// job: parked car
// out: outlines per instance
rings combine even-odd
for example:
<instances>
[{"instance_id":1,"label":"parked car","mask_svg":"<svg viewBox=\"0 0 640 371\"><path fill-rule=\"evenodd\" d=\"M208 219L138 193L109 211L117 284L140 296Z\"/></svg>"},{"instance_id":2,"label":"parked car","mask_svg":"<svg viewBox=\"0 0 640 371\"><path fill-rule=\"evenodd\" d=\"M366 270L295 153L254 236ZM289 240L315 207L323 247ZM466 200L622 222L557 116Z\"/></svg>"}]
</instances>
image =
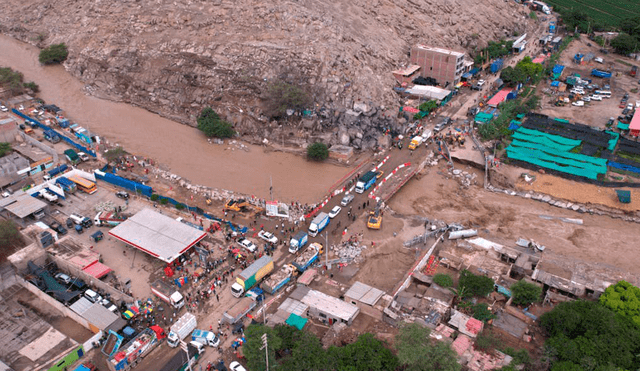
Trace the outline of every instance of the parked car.
<instances>
[{"instance_id":1,"label":"parked car","mask_svg":"<svg viewBox=\"0 0 640 371\"><path fill-rule=\"evenodd\" d=\"M270 243L277 244L278 242L278 238L270 232L262 230L258 233L258 237Z\"/></svg>"},{"instance_id":2,"label":"parked car","mask_svg":"<svg viewBox=\"0 0 640 371\"><path fill-rule=\"evenodd\" d=\"M585 102L590 102L591 98L589 96L585 96L581 99Z\"/></svg>"},{"instance_id":3,"label":"parked car","mask_svg":"<svg viewBox=\"0 0 640 371\"><path fill-rule=\"evenodd\" d=\"M603 87L603 90L608 91L612 90L611 89L610 85L609 84L605 84Z\"/></svg>"},{"instance_id":4,"label":"parked car","mask_svg":"<svg viewBox=\"0 0 640 371\"><path fill-rule=\"evenodd\" d=\"M478 80L477 84L480 88L481 87L485 84L485 80L481 79L482 80Z\"/></svg>"},{"instance_id":5,"label":"parked car","mask_svg":"<svg viewBox=\"0 0 640 371\"><path fill-rule=\"evenodd\" d=\"M110 301L106 299L103 299L101 302L102 305L109 310L114 313L116 313L118 312L118 308L115 304Z\"/></svg>"},{"instance_id":6,"label":"parked car","mask_svg":"<svg viewBox=\"0 0 640 371\"><path fill-rule=\"evenodd\" d=\"M235 371L246 371L246 369L238 362L236 361L232 361L229 366L230 370Z\"/></svg>"},{"instance_id":7,"label":"parked car","mask_svg":"<svg viewBox=\"0 0 640 371\"><path fill-rule=\"evenodd\" d=\"M593 101L602 101L602 96L598 95L593 95L589 98Z\"/></svg>"},{"instance_id":8,"label":"parked car","mask_svg":"<svg viewBox=\"0 0 640 371\"><path fill-rule=\"evenodd\" d=\"M117 193L116 191L116 196L119 198L127 200L128 198L129 200L129 194L127 192L123 191L118 191Z\"/></svg>"},{"instance_id":9,"label":"parked car","mask_svg":"<svg viewBox=\"0 0 640 371\"><path fill-rule=\"evenodd\" d=\"M331 219L335 218L340 212L341 211L341 207L340 206L336 206L332 208L332 209L328 214Z\"/></svg>"},{"instance_id":10,"label":"parked car","mask_svg":"<svg viewBox=\"0 0 640 371\"><path fill-rule=\"evenodd\" d=\"M630 109L628 107L626 108L622 111L622 115L626 115L630 113Z\"/></svg>"},{"instance_id":11,"label":"parked car","mask_svg":"<svg viewBox=\"0 0 640 371\"><path fill-rule=\"evenodd\" d=\"M584 106L584 101L580 100L572 103L573 106L582 107Z\"/></svg>"},{"instance_id":12,"label":"parked car","mask_svg":"<svg viewBox=\"0 0 640 371\"><path fill-rule=\"evenodd\" d=\"M8 108L6 106L2 105L0 105L0 111L5 112L9 111L8 110Z\"/></svg>"},{"instance_id":13,"label":"parked car","mask_svg":"<svg viewBox=\"0 0 640 371\"><path fill-rule=\"evenodd\" d=\"M341 201L341 206L346 206L350 203L352 202L355 197L353 194L347 194L349 195L345 195Z\"/></svg>"},{"instance_id":14,"label":"parked car","mask_svg":"<svg viewBox=\"0 0 640 371\"><path fill-rule=\"evenodd\" d=\"M249 240L245 238L241 238L243 239L238 240L238 244L250 252L254 253L257 249L256 245L252 242Z\"/></svg>"},{"instance_id":15,"label":"parked car","mask_svg":"<svg viewBox=\"0 0 640 371\"><path fill-rule=\"evenodd\" d=\"M50 228L52 229L61 235L65 235L67 233L67 229L63 227L60 223L56 222L54 222L50 224Z\"/></svg>"},{"instance_id":16,"label":"parked car","mask_svg":"<svg viewBox=\"0 0 640 371\"><path fill-rule=\"evenodd\" d=\"M100 302L102 301L102 297L94 291L90 289L88 289L83 294L86 299L93 303Z\"/></svg>"},{"instance_id":17,"label":"parked car","mask_svg":"<svg viewBox=\"0 0 640 371\"><path fill-rule=\"evenodd\" d=\"M67 285L71 283L71 277L61 272L58 272L54 277L55 279L61 283L67 284Z\"/></svg>"},{"instance_id":18,"label":"parked car","mask_svg":"<svg viewBox=\"0 0 640 371\"><path fill-rule=\"evenodd\" d=\"M599 57L595 57L597 58L594 58L594 61L601 64L605 62L604 61L603 58Z\"/></svg>"},{"instance_id":19,"label":"parked car","mask_svg":"<svg viewBox=\"0 0 640 371\"><path fill-rule=\"evenodd\" d=\"M74 227L74 223L72 219L71 218L67 218L66 220L66 224L67 228L72 228Z\"/></svg>"}]
</instances>

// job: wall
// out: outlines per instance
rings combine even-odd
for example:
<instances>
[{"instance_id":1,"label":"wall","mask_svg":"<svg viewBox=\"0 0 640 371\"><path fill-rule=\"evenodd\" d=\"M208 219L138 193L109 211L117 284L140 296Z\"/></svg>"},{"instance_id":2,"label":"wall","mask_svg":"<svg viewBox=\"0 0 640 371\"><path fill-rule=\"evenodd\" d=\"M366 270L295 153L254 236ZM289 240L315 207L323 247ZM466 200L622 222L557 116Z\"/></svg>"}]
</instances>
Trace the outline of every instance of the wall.
<instances>
[{"instance_id":1,"label":"wall","mask_svg":"<svg viewBox=\"0 0 640 371\"><path fill-rule=\"evenodd\" d=\"M103 336L103 332L99 330L96 334L89 339L83 344L83 348L85 352L88 352L93 349L93 344L94 342L98 342L102 337Z\"/></svg>"},{"instance_id":2,"label":"wall","mask_svg":"<svg viewBox=\"0 0 640 371\"><path fill-rule=\"evenodd\" d=\"M85 352L81 345L75 349L60 360L56 362L53 366L48 369L48 371L66 371L68 367L70 367L79 359L85 354Z\"/></svg>"},{"instance_id":3,"label":"wall","mask_svg":"<svg viewBox=\"0 0 640 371\"><path fill-rule=\"evenodd\" d=\"M360 312L378 320L382 320L382 310L379 310L369 305L365 304L353 299L354 298L345 297L345 301L349 303L357 306L360 310Z\"/></svg>"},{"instance_id":4,"label":"wall","mask_svg":"<svg viewBox=\"0 0 640 371\"><path fill-rule=\"evenodd\" d=\"M21 131L17 133L28 143L39 148L40 149L49 154L53 157L53 162L57 164L58 162L59 164L59 158L57 153L54 149L43 143L28 135Z\"/></svg>"}]
</instances>

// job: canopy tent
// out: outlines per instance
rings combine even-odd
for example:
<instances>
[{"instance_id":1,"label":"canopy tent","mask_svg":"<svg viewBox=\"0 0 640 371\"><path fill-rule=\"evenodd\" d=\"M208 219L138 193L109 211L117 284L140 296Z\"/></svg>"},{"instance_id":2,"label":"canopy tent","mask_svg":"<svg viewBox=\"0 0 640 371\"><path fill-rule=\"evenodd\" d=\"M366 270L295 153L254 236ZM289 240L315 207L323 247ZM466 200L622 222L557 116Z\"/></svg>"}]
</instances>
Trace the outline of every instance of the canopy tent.
<instances>
[{"instance_id":1,"label":"canopy tent","mask_svg":"<svg viewBox=\"0 0 640 371\"><path fill-rule=\"evenodd\" d=\"M109 267L103 264L98 261L96 261L82 269L84 270L83 271L88 274L98 279L99 279L105 276L110 272L113 270Z\"/></svg>"}]
</instances>

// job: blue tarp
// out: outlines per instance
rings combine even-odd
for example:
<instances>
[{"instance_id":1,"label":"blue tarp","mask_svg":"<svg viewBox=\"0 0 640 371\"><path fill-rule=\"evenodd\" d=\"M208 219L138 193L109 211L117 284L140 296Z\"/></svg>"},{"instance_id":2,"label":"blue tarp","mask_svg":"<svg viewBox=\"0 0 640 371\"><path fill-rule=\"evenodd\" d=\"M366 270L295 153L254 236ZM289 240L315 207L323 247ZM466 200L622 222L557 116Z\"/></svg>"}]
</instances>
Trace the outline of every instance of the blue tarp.
<instances>
[{"instance_id":1,"label":"blue tarp","mask_svg":"<svg viewBox=\"0 0 640 371\"><path fill-rule=\"evenodd\" d=\"M553 68L552 70L553 74L561 74L566 66L562 65L556 64Z\"/></svg>"},{"instance_id":2,"label":"blue tarp","mask_svg":"<svg viewBox=\"0 0 640 371\"><path fill-rule=\"evenodd\" d=\"M552 81L551 86L554 87L559 87L560 81L555 80L557 81Z\"/></svg>"},{"instance_id":3,"label":"blue tarp","mask_svg":"<svg viewBox=\"0 0 640 371\"><path fill-rule=\"evenodd\" d=\"M478 68L474 68L470 71L468 72L472 75L475 75L480 72L480 69Z\"/></svg>"},{"instance_id":4,"label":"blue tarp","mask_svg":"<svg viewBox=\"0 0 640 371\"><path fill-rule=\"evenodd\" d=\"M105 172L105 174L103 175L96 172L94 173L96 178L115 185L137 193L138 192L147 197L151 197L152 193L152 188L143 184L109 173Z\"/></svg>"},{"instance_id":5,"label":"blue tarp","mask_svg":"<svg viewBox=\"0 0 640 371\"><path fill-rule=\"evenodd\" d=\"M609 161L607 165L611 167L640 174L640 168L620 163Z\"/></svg>"}]
</instances>

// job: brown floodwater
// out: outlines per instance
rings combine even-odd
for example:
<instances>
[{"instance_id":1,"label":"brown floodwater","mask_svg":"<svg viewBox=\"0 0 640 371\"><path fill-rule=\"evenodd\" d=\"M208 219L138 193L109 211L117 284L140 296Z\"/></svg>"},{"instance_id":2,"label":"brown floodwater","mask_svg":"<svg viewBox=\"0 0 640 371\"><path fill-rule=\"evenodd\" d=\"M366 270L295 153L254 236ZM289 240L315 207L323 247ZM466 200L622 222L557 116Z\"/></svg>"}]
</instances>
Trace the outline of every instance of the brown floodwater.
<instances>
[{"instance_id":1,"label":"brown floodwater","mask_svg":"<svg viewBox=\"0 0 640 371\"><path fill-rule=\"evenodd\" d=\"M40 87L39 96L48 103L59 105L71 120L113 143L117 143L136 155L153 158L158 162L169 167L172 172L188 179L193 183L216 188L221 188L265 198L269 197L269 186L272 178L275 198L286 202L294 200L306 203L316 202L325 194L330 186L349 172L350 168L323 163L310 162L302 157L282 152L265 152L263 147L247 145L249 151L226 149L234 146L210 144L197 129L169 120L144 109L127 104L109 101L86 95L83 90L84 85L61 66L41 66L38 60L38 48L4 35L0 34L0 66L6 66L23 73L26 81L35 81Z\"/></svg>"}]
</instances>

